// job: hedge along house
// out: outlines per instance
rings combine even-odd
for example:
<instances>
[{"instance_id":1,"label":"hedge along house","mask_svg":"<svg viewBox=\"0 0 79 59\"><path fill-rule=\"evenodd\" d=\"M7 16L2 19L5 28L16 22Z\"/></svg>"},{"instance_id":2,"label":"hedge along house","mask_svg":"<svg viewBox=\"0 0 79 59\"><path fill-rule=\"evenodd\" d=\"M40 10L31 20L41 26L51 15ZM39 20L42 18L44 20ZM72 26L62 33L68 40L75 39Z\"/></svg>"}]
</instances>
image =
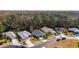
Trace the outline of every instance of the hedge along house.
<instances>
[{"instance_id":1,"label":"hedge along house","mask_svg":"<svg viewBox=\"0 0 79 59\"><path fill-rule=\"evenodd\" d=\"M16 38L16 34L14 32L10 31L3 33L3 36L5 36L11 40L12 41L12 45L20 45Z\"/></svg>"},{"instance_id":2,"label":"hedge along house","mask_svg":"<svg viewBox=\"0 0 79 59\"><path fill-rule=\"evenodd\" d=\"M56 30L55 32L53 29L46 27L44 27L40 29L42 30L42 31L46 33L48 32L52 34L56 34Z\"/></svg>"},{"instance_id":3,"label":"hedge along house","mask_svg":"<svg viewBox=\"0 0 79 59\"><path fill-rule=\"evenodd\" d=\"M33 46L33 45L29 39L29 36L32 35L30 32L26 31L20 31L22 32L18 32L17 34L21 39L23 43L23 45L27 45L26 44L29 46Z\"/></svg>"}]
</instances>

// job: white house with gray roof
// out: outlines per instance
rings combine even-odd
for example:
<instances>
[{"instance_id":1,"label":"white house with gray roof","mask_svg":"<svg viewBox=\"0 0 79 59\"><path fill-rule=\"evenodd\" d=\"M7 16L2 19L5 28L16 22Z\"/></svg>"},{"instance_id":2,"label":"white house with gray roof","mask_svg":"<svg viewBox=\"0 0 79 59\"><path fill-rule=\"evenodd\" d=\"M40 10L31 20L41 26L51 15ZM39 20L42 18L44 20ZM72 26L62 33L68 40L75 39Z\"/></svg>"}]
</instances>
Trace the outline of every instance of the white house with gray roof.
<instances>
[{"instance_id":1,"label":"white house with gray roof","mask_svg":"<svg viewBox=\"0 0 79 59\"><path fill-rule=\"evenodd\" d=\"M40 29L42 30L42 31L46 33L46 32L50 32L52 34L56 34L56 33L53 29L46 27L44 27Z\"/></svg>"},{"instance_id":2,"label":"white house with gray roof","mask_svg":"<svg viewBox=\"0 0 79 59\"><path fill-rule=\"evenodd\" d=\"M12 45L22 45L17 41L16 36L16 34L14 32L10 31L3 33L3 35L7 35L5 36L10 37L11 41L12 41Z\"/></svg>"},{"instance_id":3,"label":"white house with gray roof","mask_svg":"<svg viewBox=\"0 0 79 59\"><path fill-rule=\"evenodd\" d=\"M46 34L45 33L41 31L36 29L36 30L33 31L32 34L38 37L42 37Z\"/></svg>"},{"instance_id":4,"label":"white house with gray roof","mask_svg":"<svg viewBox=\"0 0 79 59\"><path fill-rule=\"evenodd\" d=\"M25 40L26 38L27 40L30 34L31 36L31 33L27 31L21 31L17 33L21 38Z\"/></svg>"},{"instance_id":5,"label":"white house with gray roof","mask_svg":"<svg viewBox=\"0 0 79 59\"><path fill-rule=\"evenodd\" d=\"M15 39L16 38L16 34L14 32L10 31L6 32L4 32L3 35L5 35L9 37L11 38L9 39Z\"/></svg>"}]
</instances>

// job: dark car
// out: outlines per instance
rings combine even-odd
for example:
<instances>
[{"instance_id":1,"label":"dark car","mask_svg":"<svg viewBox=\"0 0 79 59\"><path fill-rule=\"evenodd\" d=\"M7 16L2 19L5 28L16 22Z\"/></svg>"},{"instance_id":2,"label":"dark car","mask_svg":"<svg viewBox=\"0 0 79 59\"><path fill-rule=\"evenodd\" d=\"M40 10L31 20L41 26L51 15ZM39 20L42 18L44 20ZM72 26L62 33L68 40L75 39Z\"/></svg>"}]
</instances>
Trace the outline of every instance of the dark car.
<instances>
[{"instance_id":1,"label":"dark car","mask_svg":"<svg viewBox=\"0 0 79 59\"><path fill-rule=\"evenodd\" d=\"M57 39L57 41L60 41L62 39Z\"/></svg>"}]
</instances>

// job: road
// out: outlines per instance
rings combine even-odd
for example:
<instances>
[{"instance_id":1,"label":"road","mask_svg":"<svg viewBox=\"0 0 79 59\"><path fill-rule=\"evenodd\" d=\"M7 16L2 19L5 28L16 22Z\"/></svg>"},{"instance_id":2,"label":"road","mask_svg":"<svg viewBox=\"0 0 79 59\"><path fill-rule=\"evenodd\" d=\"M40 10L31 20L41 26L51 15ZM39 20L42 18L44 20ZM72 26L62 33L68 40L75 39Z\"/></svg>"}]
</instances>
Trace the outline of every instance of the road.
<instances>
[{"instance_id":1,"label":"road","mask_svg":"<svg viewBox=\"0 0 79 59\"><path fill-rule=\"evenodd\" d=\"M31 47L32 48L41 48L49 44L49 43L53 43L57 42L57 40L56 42L57 38L53 38L55 39L48 40L44 42L41 43L41 44ZM24 46L11 45L9 46L3 47L6 48L29 48ZM73 37L67 37L67 39L73 38L74 39Z\"/></svg>"},{"instance_id":2,"label":"road","mask_svg":"<svg viewBox=\"0 0 79 59\"><path fill-rule=\"evenodd\" d=\"M45 46L50 43L57 42L56 39L57 38L53 39L52 39L42 43L36 46L30 47L33 48L40 48Z\"/></svg>"},{"instance_id":3,"label":"road","mask_svg":"<svg viewBox=\"0 0 79 59\"><path fill-rule=\"evenodd\" d=\"M32 48L40 48L45 46L50 43L55 42L56 42L56 37L55 39L47 40L46 42L42 42L41 44L31 47ZM23 46L13 45L9 45L2 48L27 48L29 47Z\"/></svg>"},{"instance_id":4,"label":"road","mask_svg":"<svg viewBox=\"0 0 79 59\"><path fill-rule=\"evenodd\" d=\"M26 48L28 47L22 46L13 45L9 45L1 48Z\"/></svg>"}]
</instances>

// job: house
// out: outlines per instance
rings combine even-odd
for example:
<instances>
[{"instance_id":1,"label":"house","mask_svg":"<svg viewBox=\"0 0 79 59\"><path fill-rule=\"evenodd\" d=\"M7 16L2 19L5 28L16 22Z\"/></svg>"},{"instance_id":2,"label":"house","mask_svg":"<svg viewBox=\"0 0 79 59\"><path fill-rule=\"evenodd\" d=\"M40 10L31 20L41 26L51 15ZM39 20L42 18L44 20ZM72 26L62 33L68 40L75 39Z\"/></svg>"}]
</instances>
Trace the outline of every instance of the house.
<instances>
[{"instance_id":1,"label":"house","mask_svg":"<svg viewBox=\"0 0 79 59\"><path fill-rule=\"evenodd\" d=\"M9 37L11 38L9 39L15 39L16 38L16 34L14 32L10 31L6 32L5 33L4 31L3 36L5 35Z\"/></svg>"},{"instance_id":2,"label":"house","mask_svg":"<svg viewBox=\"0 0 79 59\"><path fill-rule=\"evenodd\" d=\"M46 27L44 27L40 29L42 30L42 31L46 33L46 32L50 32L52 34L56 34L56 33L53 29Z\"/></svg>"},{"instance_id":3,"label":"house","mask_svg":"<svg viewBox=\"0 0 79 59\"><path fill-rule=\"evenodd\" d=\"M31 33L27 31L23 31L16 33L22 38L20 39L25 39L23 40L28 39L29 35L31 35Z\"/></svg>"},{"instance_id":4,"label":"house","mask_svg":"<svg viewBox=\"0 0 79 59\"><path fill-rule=\"evenodd\" d=\"M10 31L3 33L3 36L5 36L5 35L11 39L12 45L20 45L16 38L16 34L14 32Z\"/></svg>"},{"instance_id":5,"label":"house","mask_svg":"<svg viewBox=\"0 0 79 59\"><path fill-rule=\"evenodd\" d=\"M43 37L45 35L44 32L43 32L39 30L35 30L31 32L33 33L32 34L38 37Z\"/></svg>"},{"instance_id":6,"label":"house","mask_svg":"<svg viewBox=\"0 0 79 59\"><path fill-rule=\"evenodd\" d=\"M25 46L27 44L28 47L31 47L35 45L30 41L29 35L33 35L29 32L27 31L22 31L17 33L21 38Z\"/></svg>"},{"instance_id":7,"label":"house","mask_svg":"<svg viewBox=\"0 0 79 59\"><path fill-rule=\"evenodd\" d=\"M79 30L76 28L69 28L68 31L73 32Z\"/></svg>"},{"instance_id":8,"label":"house","mask_svg":"<svg viewBox=\"0 0 79 59\"><path fill-rule=\"evenodd\" d=\"M77 31L79 30L76 28L69 28L68 30L72 32Z\"/></svg>"},{"instance_id":9,"label":"house","mask_svg":"<svg viewBox=\"0 0 79 59\"><path fill-rule=\"evenodd\" d=\"M73 32L74 34L78 34L79 36L79 29L75 28L69 28L68 30L69 32Z\"/></svg>"},{"instance_id":10,"label":"house","mask_svg":"<svg viewBox=\"0 0 79 59\"><path fill-rule=\"evenodd\" d=\"M61 27L59 27L55 28L56 32L59 33L63 33L67 31L65 28Z\"/></svg>"}]
</instances>

